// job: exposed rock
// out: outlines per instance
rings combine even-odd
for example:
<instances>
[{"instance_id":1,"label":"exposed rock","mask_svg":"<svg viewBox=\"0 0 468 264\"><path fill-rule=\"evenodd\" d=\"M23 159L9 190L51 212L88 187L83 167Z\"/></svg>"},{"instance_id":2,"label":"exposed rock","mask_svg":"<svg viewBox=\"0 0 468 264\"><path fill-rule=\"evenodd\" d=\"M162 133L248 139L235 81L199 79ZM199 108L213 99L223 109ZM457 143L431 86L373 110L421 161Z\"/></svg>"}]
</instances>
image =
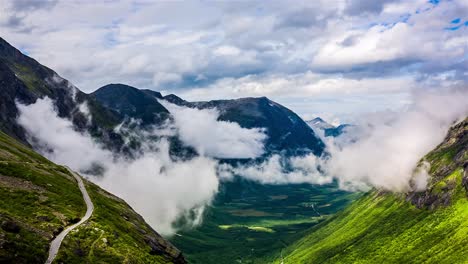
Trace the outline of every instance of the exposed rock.
<instances>
[{"instance_id":1,"label":"exposed rock","mask_svg":"<svg viewBox=\"0 0 468 264\"><path fill-rule=\"evenodd\" d=\"M411 201L416 207L434 209L440 206L449 206L452 200L452 196L460 184L468 192L468 177L466 171L468 164L466 158L468 155L468 117L464 120L451 128L443 142L435 149L425 156L425 160L431 164L429 184L427 190L420 192L410 192L407 196L407 200ZM445 178L461 168L463 169L461 183L456 179L447 179Z\"/></svg>"}]
</instances>

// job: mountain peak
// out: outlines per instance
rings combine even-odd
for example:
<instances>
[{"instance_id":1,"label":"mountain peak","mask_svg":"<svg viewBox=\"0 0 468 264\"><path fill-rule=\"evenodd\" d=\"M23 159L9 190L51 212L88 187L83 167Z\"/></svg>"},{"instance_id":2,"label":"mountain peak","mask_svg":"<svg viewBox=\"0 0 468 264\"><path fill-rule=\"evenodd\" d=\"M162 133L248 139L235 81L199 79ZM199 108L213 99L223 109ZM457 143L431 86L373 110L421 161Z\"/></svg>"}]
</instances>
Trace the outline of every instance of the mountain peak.
<instances>
[{"instance_id":1,"label":"mountain peak","mask_svg":"<svg viewBox=\"0 0 468 264\"><path fill-rule=\"evenodd\" d=\"M105 106L127 117L141 119L144 124L153 124L162 122L168 118L169 114L168 110L158 102L157 98L162 98L160 93L149 90L142 90L128 85L116 83L118 84L108 84L98 89L91 94L98 101Z\"/></svg>"},{"instance_id":2,"label":"mountain peak","mask_svg":"<svg viewBox=\"0 0 468 264\"><path fill-rule=\"evenodd\" d=\"M335 128L334 126L325 121L321 118L319 117L317 117L313 119L305 122L313 128L320 129L322 130Z\"/></svg>"}]
</instances>

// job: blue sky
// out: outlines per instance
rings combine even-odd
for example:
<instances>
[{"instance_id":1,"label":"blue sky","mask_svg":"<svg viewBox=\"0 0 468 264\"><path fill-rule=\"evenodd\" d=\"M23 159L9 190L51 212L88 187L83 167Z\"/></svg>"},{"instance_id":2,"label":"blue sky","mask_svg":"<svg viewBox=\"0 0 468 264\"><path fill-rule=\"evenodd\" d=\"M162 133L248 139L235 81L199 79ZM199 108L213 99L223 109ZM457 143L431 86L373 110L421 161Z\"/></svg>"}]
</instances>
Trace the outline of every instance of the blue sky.
<instances>
[{"instance_id":1,"label":"blue sky","mask_svg":"<svg viewBox=\"0 0 468 264\"><path fill-rule=\"evenodd\" d=\"M464 1L399 1L347 0L325 1L77 1L39 1L31 0L5 1L0 8L0 36L68 79L81 89L90 92L106 84L119 82L169 93L175 93L189 100L201 100L255 96L266 96L287 106L307 119L320 115L331 121L342 122L351 121L362 113L392 109L401 109L411 102L411 94L420 90L450 87L466 87L468 76L467 54L468 40L468 3Z\"/></svg>"}]
</instances>

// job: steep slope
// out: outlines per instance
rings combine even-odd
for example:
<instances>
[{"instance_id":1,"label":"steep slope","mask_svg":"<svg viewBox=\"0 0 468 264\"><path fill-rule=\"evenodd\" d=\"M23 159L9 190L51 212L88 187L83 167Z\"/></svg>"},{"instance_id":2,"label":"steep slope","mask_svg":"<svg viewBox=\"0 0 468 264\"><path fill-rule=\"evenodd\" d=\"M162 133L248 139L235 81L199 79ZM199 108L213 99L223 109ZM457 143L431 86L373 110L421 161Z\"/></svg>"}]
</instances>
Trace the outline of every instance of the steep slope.
<instances>
[{"instance_id":1,"label":"steep slope","mask_svg":"<svg viewBox=\"0 0 468 264\"><path fill-rule=\"evenodd\" d=\"M79 130L87 130L97 138L110 147L118 148L123 142L117 134L113 133L112 128L121 122L121 117L110 110L102 106L90 96L82 92L66 80L62 78L52 70L42 65L35 60L23 54L0 37L0 129L23 143L27 144L25 132L16 122L18 114L18 110L16 106L16 102L27 104L33 103L39 98L48 97L54 100L58 113L60 117L65 117L73 121L75 128ZM93 119L89 120L86 112L90 112Z\"/></svg>"},{"instance_id":2,"label":"steep slope","mask_svg":"<svg viewBox=\"0 0 468 264\"><path fill-rule=\"evenodd\" d=\"M277 263L432 263L468 263L468 245L466 241L468 233L468 176L466 170L468 166L468 118L451 129L443 143L425 157L425 161L429 162L431 166L430 171L431 176L427 190L419 193L396 194L374 191L355 202L347 209L330 220L321 224L314 228L301 240L285 249L284 259L277 257Z\"/></svg>"},{"instance_id":3,"label":"steep slope","mask_svg":"<svg viewBox=\"0 0 468 264\"><path fill-rule=\"evenodd\" d=\"M121 114L121 115L141 120L143 125L156 124L160 124L169 118L169 112L165 107L160 104L156 98L162 98L160 93L148 90L141 90L127 85L119 84L110 84L100 88L91 94L103 105Z\"/></svg>"},{"instance_id":4,"label":"steep slope","mask_svg":"<svg viewBox=\"0 0 468 264\"><path fill-rule=\"evenodd\" d=\"M44 263L47 257L49 244L53 237L70 224L78 222L83 215L86 209L81 193L75 180L66 168L54 164L0 131L0 263ZM76 231L68 235L60 249L56 262L73 263L96 263L100 262L115 263L127 262L134 263L185 263L181 253L158 234L136 213L122 200L106 192L90 182L84 181L96 209L90 220Z\"/></svg>"}]
</instances>

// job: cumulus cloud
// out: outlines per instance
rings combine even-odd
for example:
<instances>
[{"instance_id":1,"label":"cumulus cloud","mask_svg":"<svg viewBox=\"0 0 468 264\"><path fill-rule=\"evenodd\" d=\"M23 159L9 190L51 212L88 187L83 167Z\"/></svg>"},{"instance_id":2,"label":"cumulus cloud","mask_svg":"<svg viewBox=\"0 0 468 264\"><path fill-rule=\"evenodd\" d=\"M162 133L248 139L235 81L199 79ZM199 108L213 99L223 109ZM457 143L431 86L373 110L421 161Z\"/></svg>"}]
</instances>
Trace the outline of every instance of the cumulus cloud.
<instances>
[{"instance_id":1,"label":"cumulus cloud","mask_svg":"<svg viewBox=\"0 0 468 264\"><path fill-rule=\"evenodd\" d=\"M262 128L255 128L249 129L243 128L237 123L218 120L219 112L216 108L202 110L194 108L183 107L172 104L162 100L161 102L170 112L174 118L175 124L177 128L180 139L186 144L195 148L199 154L206 156L217 158L255 158L261 156L264 152L264 142L266 138L266 134Z\"/></svg>"},{"instance_id":2,"label":"cumulus cloud","mask_svg":"<svg viewBox=\"0 0 468 264\"><path fill-rule=\"evenodd\" d=\"M204 83L196 81L196 76L205 75L210 82L224 77L237 78L246 74L285 75L305 72L312 69L318 72L349 69L352 64L371 70L375 65L362 65L363 61L391 61L400 66L407 66L417 56L417 63L433 65L443 59L443 71L456 67L455 55L466 49L462 30L446 31L449 22L457 17L462 17L468 8L463 1L442 1L437 5L422 1L349 1L333 2L325 1L294 1L294 3L228 2L209 4L203 2L185 3L172 2L138 3L130 1L106 2L71 2L5 1L5 7L0 14L0 21L17 17L25 27L34 29L27 32L17 32L15 28L7 25L0 27L1 34L36 58L62 73L87 91L91 91L110 82L125 82L131 79L132 85L159 89L173 85L184 88L190 88ZM428 68L419 66L407 69L412 72L425 72ZM369 56L354 57L350 49L366 56L374 47L376 51ZM163 87L159 79L167 81ZM159 72L167 76L158 77ZM68 52L71 46L75 52ZM71 9L75 15L69 16ZM447 52L450 56L440 56ZM54 8L43 8L38 6L46 6Z\"/></svg>"},{"instance_id":3,"label":"cumulus cloud","mask_svg":"<svg viewBox=\"0 0 468 264\"><path fill-rule=\"evenodd\" d=\"M103 176L98 178L92 176L88 178L107 190L123 198L157 230L163 234L168 235L174 232L173 222L180 217L188 217L188 223L195 224L199 222L205 206L210 203L218 188L219 181L216 172L216 163L213 159L205 157L198 157L185 161L173 161L169 155L169 144L165 139L155 142L147 141L148 147L136 158L132 160L116 156L95 142L88 134L75 131L71 122L58 116L50 99L38 99L35 104L26 106L18 104L20 114L18 121L33 138L31 141L36 149L42 152L48 158L60 164L64 164L84 174L97 165L105 170Z\"/></svg>"}]
</instances>

